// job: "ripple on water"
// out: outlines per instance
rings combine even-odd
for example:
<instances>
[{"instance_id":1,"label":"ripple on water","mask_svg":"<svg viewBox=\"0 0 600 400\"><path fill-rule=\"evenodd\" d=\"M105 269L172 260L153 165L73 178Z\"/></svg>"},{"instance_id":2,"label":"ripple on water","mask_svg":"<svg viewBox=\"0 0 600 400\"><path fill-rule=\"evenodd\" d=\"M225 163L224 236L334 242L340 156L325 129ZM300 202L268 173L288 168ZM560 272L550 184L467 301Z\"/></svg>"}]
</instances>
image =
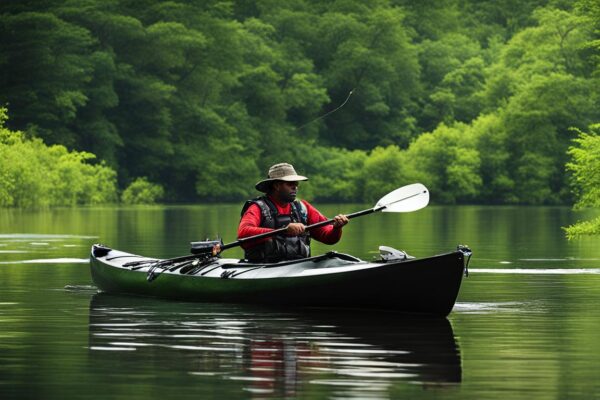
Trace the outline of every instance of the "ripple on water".
<instances>
[{"instance_id":1,"label":"ripple on water","mask_svg":"<svg viewBox=\"0 0 600 400\"><path fill-rule=\"evenodd\" d=\"M187 373L190 375L199 376L217 376L225 374L222 372L213 372L207 371L209 372L204 371L200 372L195 371L191 371Z\"/></svg>"},{"instance_id":2,"label":"ripple on water","mask_svg":"<svg viewBox=\"0 0 600 400\"><path fill-rule=\"evenodd\" d=\"M510 311L511 312L532 312L539 308L539 306L532 303L516 302L478 302L474 303L466 302L457 302L452 311L457 313L470 314L480 314L504 312Z\"/></svg>"},{"instance_id":3,"label":"ripple on water","mask_svg":"<svg viewBox=\"0 0 600 400\"><path fill-rule=\"evenodd\" d=\"M418 376L412 373L396 372L388 372L387 370L371 369L339 369L333 371L339 375L346 376L362 378L376 378L380 379L385 378L413 378Z\"/></svg>"},{"instance_id":4,"label":"ripple on water","mask_svg":"<svg viewBox=\"0 0 600 400\"><path fill-rule=\"evenodd\" d=\"M0 252L1 254L38 254L42 253L47 254L61 249L74 249L88 246L90 239L97 239L97 236L56 234L27 234L15 233L13 234L0 234L0 246L4 248ZM1 261L0 264L56 264L89 263L88 259L60 257L61 258L55 258L8 260Z\"/></svg>"},{"instance_id":5,"label":"ripple on water","mask_svg":"<svg viewBox=\"0 0 600 400\"><path fill-rule=\"evenodd\" d=\"M354 387L372 388L376 388L382 390L390 386L390 384L385 382L377 381L373 380L373 381L364 380L358 381L343 379L316 379L308 382L312 384L335 386Z\"/></svg>"},{"instance_id":6,"label":"ripple on water","mask_svg":"<svg viewBox=\"0 0 600 400\"><path fill-rule=\"evenodd\" d=\"M0 234L0 240L8 239L8 241L20 240L24 241L35 240L53 240L76 239L97 239L98 236L81 235L61 234L31 234L23 233L25 234L16 233L11 234Z\"/></svg>"},{"instance_id":7,"label":"ripple on water","mask_svg":"<svg viewBox=\"0 0 600 400\"><path fill-rule=\"evenodd\" d=\"M331 353L350 354L373 355L388 355L403 354L407 354L407 352L402 350L391 350L375 349L341 348L325 347L320 350L324 353Z\"/></svg>"},{"instance_id":8,"label":"ripple on water","mask_svg":"<svg viewBox=\"0 0 600 400\"><path fill-rule=\"evenodd\" d=\"M564 258L523 258L519 259L520 261L537 262L552 262L573 261L600 261L600 259L598 258L581 258L571 257L568 257Z\"/></svg>"},{"instance_id":9,"label":"ripple on water","mask_svg":"<svg viewBox=\"0 0 600 400\"><path fill-rule=\"evenodd\" d=\"M241 376L227 376L226 379L233 380L243 381L270 382L274 381L274 378L266 377L261 377Z\"/></svg>"},{"instance_id":10,"label":"ripple on water","mask_svg":"<svg viewBox=\"0 0 600 400\"><path fill-rule=\"evenodd\" d=\"M106 346L90 346L89 348L90 350L103 351L134 351L137 349L134 347L126 347Z\"/></svg>"},{"instance_id":11,"label":"ripple on water","mask_svg":"<svg viewBox=\"0 0 600 400\"><path fill-rule=\"evenodd\" d=\"M63 289L67 291L78 292L94 292L94 293L98 291L97 287L92 285L66 285Z\"/></svg>"},{"instance_id":12,"label":"ripple on water","mask_svg":"<svg viewBox=\"0 0 600 400\"><path fill-rule=\"evenodd\" d=\"M133 342L109 342L110 346L119 347L128 347L126 348L135 347L149 347L154 346L156 345L151 343Z\"/></svg>"},{"instance_id":13,"label":"ripple on water","mask_svg":"<svg viewBox=\"0 0 600 400\"><path fill-rule=\"evenodd\" d=\"M275 390L273 389L268 389L249 387L245 387L241 389L243 390L250 393L259 394L269 394L274 393Z\"/></svg>"},{"instance_id":14,"label":"ripple on water","mask_svg":"<svg viewBox=\"0 0 600 400\"><path fill-rule=\"evenodd\" d=\"M85 258L86 259L76 258L54 258L50 259L31 259L25 260L5 261L1 261L0 264L62 264L89 263L89 259Z\"/></svg>"},{"instance_id":15,"label":"ripple on water","mask_svg":"<svg viewBox=\"0 0 600 400\"><path fill-rule=\"evenodd\" d=\"M469 273L482 273L505 274L562 274L566 275L573 274L600 274L600 268L554 268L550 269L546 268L530 268L526 269L522 268L507 269L497 268L470 268Z\"/></svg>"},{"instance_id":16,"label":"ripple on water","mask_svg":"<svg viewBox=\"0 0 600 400\"><path fill-rule=\"evenodd\" d=\"M174 349L186 350L201 351L206 351L229 352L234 352L238 350L234 348L217 347L207 346L201 346L181 345L160 345L163 347Z\"/></svg>"}]
</instances>

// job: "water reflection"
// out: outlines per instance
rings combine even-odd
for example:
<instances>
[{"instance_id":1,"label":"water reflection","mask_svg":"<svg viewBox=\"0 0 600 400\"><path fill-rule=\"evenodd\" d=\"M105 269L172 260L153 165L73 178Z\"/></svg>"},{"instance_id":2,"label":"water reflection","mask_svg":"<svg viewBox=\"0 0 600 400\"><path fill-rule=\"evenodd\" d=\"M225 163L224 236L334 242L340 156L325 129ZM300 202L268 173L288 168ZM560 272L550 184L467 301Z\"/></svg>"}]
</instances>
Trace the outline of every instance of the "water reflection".
<instances>
[{"instance_id":1,"label":"water reflection","mask_svg":"<svg viewBox=\"0 0 600 400\"><path fill-rule=\"evenodd\" d=\"M461 383L461 357L450 323L447 319L407 318L394 313L344 314L315 310L293 311L251 306L183 303L103 294L97 294L91 299L89 327L89 354L96 368L106 367L106 373L115 375L163 371L183 377L209 380L205 384L232 386L262 396L293 396L307 391L357 397L387 397L392 386L399 384L416 384L428 388L446 387ZM113 369L114 364L121 366L118 371Z\"/></svg>"}]
</instances>

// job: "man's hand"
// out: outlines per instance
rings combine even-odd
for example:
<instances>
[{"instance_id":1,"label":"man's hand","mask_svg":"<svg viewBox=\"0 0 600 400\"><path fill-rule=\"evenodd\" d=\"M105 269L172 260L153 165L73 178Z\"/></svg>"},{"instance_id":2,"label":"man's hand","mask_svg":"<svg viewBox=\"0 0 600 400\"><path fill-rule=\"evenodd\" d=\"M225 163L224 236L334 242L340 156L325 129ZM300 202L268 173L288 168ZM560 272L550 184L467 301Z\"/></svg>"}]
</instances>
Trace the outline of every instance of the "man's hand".
<instances>
[{"instance_id":1,"label":"man's hand","mask_svg":"<svg viewBox=\"0 0 600 400\"><path fill-rule=\"evenodd\" d=\"M286 233L289 236L298 236L305 232L305 228L304 224L300 223L291 223L287 226Z\"/></svg>"},{"instance_id":2,"label":"man's hand","mask_svg":"<svg viewBox=\"0 0 600 400\"><path fill-rule=\"evenodd\" d=\"M349 221L349 219L345 216L347 215L340 214L334 217L333 227L336 229L338 229L342 227L348 223Z\"/></svg>"}]
</instances>

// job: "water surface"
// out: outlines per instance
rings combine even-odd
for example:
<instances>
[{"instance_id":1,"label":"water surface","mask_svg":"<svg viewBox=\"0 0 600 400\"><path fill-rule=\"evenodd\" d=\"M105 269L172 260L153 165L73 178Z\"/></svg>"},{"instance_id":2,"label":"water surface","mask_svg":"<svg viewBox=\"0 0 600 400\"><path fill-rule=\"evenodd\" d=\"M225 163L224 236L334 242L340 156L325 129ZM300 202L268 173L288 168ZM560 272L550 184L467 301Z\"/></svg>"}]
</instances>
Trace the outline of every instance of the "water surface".
<instances>
[{"instance_id":1,"label":"water surface","mask_svg":"<svg viewBox=\"0 0 600 400\"><path fill-rule=\"evenodd\" d=\"M56 209L44 211L0 210L0 398L132 398L149 399L169 397L194 398L305 398L520 399L524 398L573 399L600 398L596 369L600 354L600 310L600 237L566 242L560 227L595 213L576 214L564 207L430 207L410 214L378 214L355 219L345 228L342 241L334 246L314 245L315 255L333 249L367 259L376 258L378 245L397 247L419 257L450 251L458 244L467 244L474 250L469 277L464 280L456 307L447 319L412 318L389 312L350 312L279 308L275 298L272 306L191 303L99 294L91 282L87 260L90 244L100 242L120 249L157 258L187 254L189 241L219 236L226 242L234 241L239 212L237 205L204 206ZM320 207L327 215L363 209L358 205ZM228 256L241 257L240 249L231 249Z\"/></svg>"}]
</instances>

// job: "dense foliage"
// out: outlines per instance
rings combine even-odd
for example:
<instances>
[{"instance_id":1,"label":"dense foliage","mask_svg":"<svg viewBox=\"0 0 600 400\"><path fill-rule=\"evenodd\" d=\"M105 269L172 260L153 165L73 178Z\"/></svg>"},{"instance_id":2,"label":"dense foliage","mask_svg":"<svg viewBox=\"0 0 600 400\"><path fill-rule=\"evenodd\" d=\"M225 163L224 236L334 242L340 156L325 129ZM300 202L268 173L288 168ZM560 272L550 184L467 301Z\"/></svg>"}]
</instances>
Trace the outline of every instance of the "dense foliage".
<instances>
[{"instance_id":1,"label":"dense foliage","mask_svg":"<svg viewBox=\"0 0 600 400\"><path fill-rule=\"evenodd\" d=\"M166 201L236 201L254 195L254 184L274 162L287 161L312 179L302 187L302 196L321 201L365 201L374 199L392 188L418 180L429 187L435 202L555 204L572 201L565 165L573 127L583 130L600 119L598 49L600 19L596 0L544 0L510 1L474 0L424 1L394 0L340 0L329 2L310 0L204 1L57 0L1 2L0 11L0 103L9 105L9 128L76 151L68 154L94 154L118 172L119 185L124 188L141 176L164 187ZM312 119L335 109L347 99L343 109L307 125Z\"/></svg>"},{"instance_id":2,"label":"dense foliage","mask_svg":"<svg viewBox=\"0 0 600 400\"><path fill-rule=\"evenodd\" d=\"M123 192L121 196L121 201L125 204L154 204L162 198L164 194L164 189L159 185L151 183L144 177L140 177L131 183Z\"/></svg>"},{"instance_id":3,"label":"dense foliage","mask_svg":"<svg viewBox=\"0 0 600 400\"><path fill-rule=\"evenodd\" d=\"M20 132L14 132L5 128L6 110L0 107L0 207L12 206L21 207L68 206L83 204L100 204L116 201L116 172L102 163L93 165L89 163L95 158L92 154L85 152L69 151L62 145L46 146L40 138L28 139Z\"/></svg>"},{"instance_id":4,"label":"dense foliage","mask_svg":"<svg viewBox=\"0 0 600 400\"><path fill-rule=\"evenodd\" d=\"M577 198L575 205L576 210L588 207L600 208L600 124L595 124L590 127L592 133L587 133L578 131L578 138L574 140L575 144L569 148L569 153L572 158L571 162L567 163L567 168L573 173L573 184ZM569 238L584 234L600 234L600 217L590 221L583 221L566 228L566 233Z\"/></svg>"}]
</instances>

